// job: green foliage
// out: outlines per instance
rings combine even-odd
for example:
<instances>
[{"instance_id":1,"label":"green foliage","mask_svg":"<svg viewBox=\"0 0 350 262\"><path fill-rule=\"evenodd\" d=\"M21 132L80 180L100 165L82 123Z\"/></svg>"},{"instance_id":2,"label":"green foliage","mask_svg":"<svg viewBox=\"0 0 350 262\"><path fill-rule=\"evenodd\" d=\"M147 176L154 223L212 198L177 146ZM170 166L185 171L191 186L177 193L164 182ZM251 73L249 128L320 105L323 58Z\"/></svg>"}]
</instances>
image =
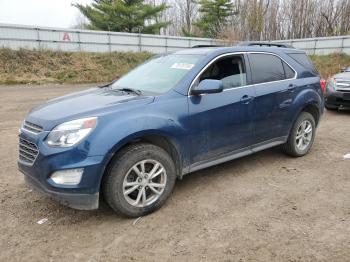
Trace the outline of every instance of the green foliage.
<instances>
[{"instance_id":1,"label":"green foliage","mask_svg":"<svg viewBox=\"0 0 350 262\"><path fill-rule=\"evenodd\" d=\"M75 4L74 6L78 8L80 11L90 22L89 28L95 30L101 30L123 32L137 33L139 32L153 34L160 34L160 29L165 27L170 23L162 21L158 21L161 12L162 12L168 7L164 4L156 5L147 4L142 0L94 0L91 5L87 5Z\"/></svg>"},{"instance_id":2,"label":"green foliage","mask_svg":"<svg viewBox=\"0 0 350 262\"><path fill-rule=\"evenodd\" d=\"M322 77L328 79L326 78L330 77L335 74L340 72L341 68L350 66L350 55L348 55L344 53L333 53L333 54L317 56L318 55L311 55L310 58L319 72Z\"/></svg>"},{"instance_id":3,"label":"green foliage","mask_svg":"<svg viewBox=\"0 0 350 262\"><path fill-rule=\"evenodd\" d=\"M235 14L233 5L230 0L199 0L199 4L200 6L199 11L201 15L200 19L194 24L203 32L203 36L207 37L214 38L227 26L229 22L229 18Z\"/></svg>"}]
</instances>

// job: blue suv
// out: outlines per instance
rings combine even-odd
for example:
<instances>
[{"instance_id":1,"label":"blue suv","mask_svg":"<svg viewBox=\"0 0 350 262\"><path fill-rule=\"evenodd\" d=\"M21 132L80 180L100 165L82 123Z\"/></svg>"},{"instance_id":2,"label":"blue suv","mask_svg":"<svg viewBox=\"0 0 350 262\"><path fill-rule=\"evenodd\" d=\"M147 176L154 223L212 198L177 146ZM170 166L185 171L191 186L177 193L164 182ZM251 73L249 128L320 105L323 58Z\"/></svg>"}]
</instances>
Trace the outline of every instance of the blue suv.
<instances>
[{"instance_id":1,"label":"blue suv","mask_svg":"<svg viewBox=\"0 0 350 262\"><path fill-rule=\"evenodd\" d=\"M282 145L285 152L292 156L299 157L308 153L314 141L316 128L323 113L324 102L319 75L303 51L279 45L253 44L230 47L207 47L193 48L154 57L119 79L105 86L93 88L54 99L31 110L20 128L18 166L29 185L64 204L76 209L97 209L102 195L111 208L122 214L133 217L145 215L159 208L170 195L176 180L189 173L275 146Z\"/></svg>"}]
</instances>

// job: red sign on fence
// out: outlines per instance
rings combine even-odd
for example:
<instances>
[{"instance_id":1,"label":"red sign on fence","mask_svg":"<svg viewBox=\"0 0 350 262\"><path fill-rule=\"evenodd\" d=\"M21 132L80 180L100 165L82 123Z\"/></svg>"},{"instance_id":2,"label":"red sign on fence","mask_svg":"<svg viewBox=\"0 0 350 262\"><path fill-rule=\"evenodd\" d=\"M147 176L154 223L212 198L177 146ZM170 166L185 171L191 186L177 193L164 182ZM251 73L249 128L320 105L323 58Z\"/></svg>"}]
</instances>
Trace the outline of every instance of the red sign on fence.
<instances>
[{"instance_id":1,"label":"red sign on fence","mask_svg":"<svg viewBox=\"0 0 350 262\"><path fill-rule=\"evenodd\" d=\"M69 33L65 32L63 36L63 41L71 41L71 39Z\"/></svg>"}]
</instances>

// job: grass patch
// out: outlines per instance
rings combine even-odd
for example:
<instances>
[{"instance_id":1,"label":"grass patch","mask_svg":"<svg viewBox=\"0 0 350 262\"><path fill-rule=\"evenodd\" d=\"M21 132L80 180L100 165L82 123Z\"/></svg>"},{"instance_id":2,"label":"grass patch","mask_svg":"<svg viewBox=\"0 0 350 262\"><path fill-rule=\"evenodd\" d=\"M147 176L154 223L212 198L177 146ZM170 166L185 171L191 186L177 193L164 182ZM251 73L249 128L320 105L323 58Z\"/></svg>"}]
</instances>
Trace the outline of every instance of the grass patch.
<instances>
[{"instance_id":1,"label":"grass patch","mask_svg":"<svg viewBox=\"0 0 350 262\"><path fill-rule=\"evenodd\" d=\"M345 54L341 53L335 53L333 54L328 55L316 56L314 55L310 57L322 77L326 79L336 73L340 72L340 69L347 66L350 66L350 55Z\"/></svg>"},{"instance_id":2,"label":"grass patch","mask_svg":"<svg viewBox=\"0 0 350 262\"><path fill-rule=\"evenodd\" d=\"M28 50L22 49L17 51L8 49L0 49L0 84L26 84L31 83L35 84L48 83L86 83L107 82L119 77L146 60L153 55L145 52L123 52L101 53L73 52L69 52L42 50ZM343 66L350 66L350 56L345 54L330 54L332 55L314 56L310 57L321 74L323 78L327 78L332 75L340 71Z\"/></svg>"},{"instance_id":3,"label":"grass patch","mask_svg":"<svg viewBox=\"0 0 350 262\"><path fill-rule=\"evenodd\" d=\"M0 84L24 84L33 83L37 84L46 83L86 83L107 82L119 77L149 58L152 54L144 52L137 53L133 52L92 53L78 52L73 52L25 50L23 49L17 51L8 49L0 49Z\"/></svg>"}]
</instances>

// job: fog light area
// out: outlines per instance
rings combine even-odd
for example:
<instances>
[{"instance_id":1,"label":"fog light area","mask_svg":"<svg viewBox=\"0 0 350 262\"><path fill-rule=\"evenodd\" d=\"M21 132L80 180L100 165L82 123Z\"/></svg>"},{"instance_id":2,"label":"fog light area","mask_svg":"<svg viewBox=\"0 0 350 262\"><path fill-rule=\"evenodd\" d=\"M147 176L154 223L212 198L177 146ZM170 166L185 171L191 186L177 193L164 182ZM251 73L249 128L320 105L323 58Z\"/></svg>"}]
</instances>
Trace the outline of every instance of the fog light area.
<instances>
[{"instance_id":1,"label":"fog light area","mask_svg":"<svg viewBox=\"0 0 350 262\"><path fill-rule=\"evenodd\" d=\"M84 169L83 168L79 168L77 169L73 169L63 170L57 171L52 174L50 178L57 184L62 185L75 185L79 184L82 178L83 173Z\"/></svg>"}]
</instances>

